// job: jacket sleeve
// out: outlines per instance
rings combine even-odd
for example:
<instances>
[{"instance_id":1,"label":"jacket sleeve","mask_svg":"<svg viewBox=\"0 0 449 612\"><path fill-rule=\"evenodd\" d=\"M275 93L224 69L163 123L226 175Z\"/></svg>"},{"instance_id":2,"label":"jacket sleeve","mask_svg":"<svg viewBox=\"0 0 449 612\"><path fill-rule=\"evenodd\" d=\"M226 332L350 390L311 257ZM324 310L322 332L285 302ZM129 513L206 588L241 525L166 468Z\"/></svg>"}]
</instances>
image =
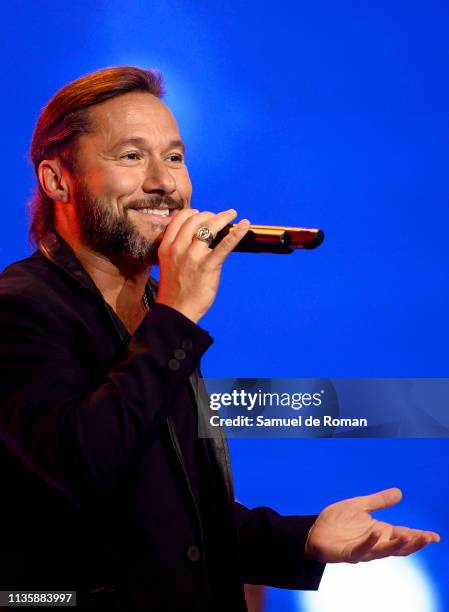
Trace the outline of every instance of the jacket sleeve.
<instances>
[{"instance_id":1,"label":"jacket sleeve","mask_svg":"<svg viewBox=\"0 0 449 612\"><path fill-rule=\"evenodd\" d=\"M308 533L316 519L316 515L294 516L282 516L270 508L262 507L249 509L236 501L236 513L241 552L241 559L244 582L250 584L262 584L281 588L307 590L317 590L324 572L325 564L314 560L304 559L303 555Z\"/></svg>"},{"instance_id":2,"label":"jacket sleeve","mask_svg":"<svg viewBox=\"0 0 449 612\"><path fill-rule=\"evenodd\" d=\"M124 474L134 455L147 444L165 421L176 397L198 365L201 356L212 342L208 333L172 308L159 304L153 306L102 383L94 389L85 365L80 363L63 323L42 304L21 293L3 293L0 297L0 440L22 460L56 487L73 496L84 490L107 491Z\"/></svg>"}]
</instances>

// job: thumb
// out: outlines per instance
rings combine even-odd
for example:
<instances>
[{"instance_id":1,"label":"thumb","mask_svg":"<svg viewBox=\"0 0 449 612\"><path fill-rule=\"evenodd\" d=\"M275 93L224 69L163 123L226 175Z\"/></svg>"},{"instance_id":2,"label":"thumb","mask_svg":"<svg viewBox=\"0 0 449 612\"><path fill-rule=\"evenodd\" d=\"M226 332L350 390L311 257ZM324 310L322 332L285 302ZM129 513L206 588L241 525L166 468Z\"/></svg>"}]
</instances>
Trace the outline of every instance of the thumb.
<instances>
[{"instance_id":1,"label":"thumb","mask_svg":"<svg viewBox=\"0 0 449 612\"><path fill-rule=\"evenodd\" d=\"M398 488L394 487L380 491L370 495L352 498L352 501L362 509L369 512L390 507L400 502L403 496L402 491Z\"/></svg>"}]
</instances>

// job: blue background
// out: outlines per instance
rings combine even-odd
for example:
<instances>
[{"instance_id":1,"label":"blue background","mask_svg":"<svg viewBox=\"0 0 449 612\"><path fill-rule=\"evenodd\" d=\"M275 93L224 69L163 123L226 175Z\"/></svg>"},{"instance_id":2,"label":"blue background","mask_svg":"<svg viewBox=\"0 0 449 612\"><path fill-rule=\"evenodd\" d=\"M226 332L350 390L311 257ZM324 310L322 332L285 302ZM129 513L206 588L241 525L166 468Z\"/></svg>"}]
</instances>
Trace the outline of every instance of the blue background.
<instances>
[{"instance_id":1,"label":"blue background","mask_svg":"<svg viewBox=\"0 0 449 612\"><path fill-rule=\"evenodd\" d=\"M447 377L448 318L449 124L449 5L435 0L362 3L355 0L302 2L205 2L128 2L117 1L55 3L46 1L13 3L4 8L1 45L3 93L1 98L3 213L0 246L0 266L29 254L25 205L35 181L26 155L37 113L56 89L86 72L111 65L131 64L162 69L168 90L167 102L177 116L187 147L187 160L194 186L194 206L217 211L232 206L255 223L322 227L327 239L317 251L283 256L234 254L226 264L219 296L203 323L216 340L203 362L205 376L232 377ZM336 500L394 485L403 488L405 499L400 506L382 513L384 519L440 531L443 541L418 554L440 592L443 611L449 609L447 504L449 500L447 469L449 440L233 440L231 446L238 497L248 505L267 504L287 513L311 513ZM287 609L286 593L270 593L269 610Z\"/></svg>"}]
</instances>

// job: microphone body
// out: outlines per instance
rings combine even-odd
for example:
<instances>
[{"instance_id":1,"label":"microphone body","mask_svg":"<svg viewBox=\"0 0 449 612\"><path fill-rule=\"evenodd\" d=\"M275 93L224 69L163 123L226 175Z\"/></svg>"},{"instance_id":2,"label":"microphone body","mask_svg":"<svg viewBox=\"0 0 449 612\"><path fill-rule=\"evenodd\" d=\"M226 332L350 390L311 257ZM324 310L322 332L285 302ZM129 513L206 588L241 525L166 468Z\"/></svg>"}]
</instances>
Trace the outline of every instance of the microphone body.
<instances>
[{"instance_id":1,"label":"microphone body","mask_svg":"<svg viewBox=\"0 0 449 612\"><path fill-rule=\"evenodd\" d=\"M258 253L291 254L296 250L313 249L319 246L324 241L324 234L322 230L305 228L259 225L250 225L249 231L232 251L237 252ZM218 233L210 245L210 248L214 248L229 232L233 230L235 224L229 224Z\"/></svg>"}]
</instances>

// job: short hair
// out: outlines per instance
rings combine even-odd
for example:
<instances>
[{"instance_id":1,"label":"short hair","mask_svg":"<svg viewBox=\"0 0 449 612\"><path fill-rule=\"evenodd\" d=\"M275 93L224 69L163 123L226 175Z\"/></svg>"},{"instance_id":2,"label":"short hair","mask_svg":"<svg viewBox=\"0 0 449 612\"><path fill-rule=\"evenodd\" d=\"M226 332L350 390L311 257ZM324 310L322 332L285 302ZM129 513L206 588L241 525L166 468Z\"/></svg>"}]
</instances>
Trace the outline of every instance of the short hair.
<instances>
[{"instance_id":1,"label":"short hair","mask_svg":"<svg viewBox=\"0 0 449 612\"><path fill-rule=\"evenodd\" d=\"M39 165L43 159L56 155L66 169L73 173L76 166L76 146L78 137L94 130L89 111L90 107L105 101L133 91L143 91L161 98L164 94L162 76L159 71L143 69L131 66L119 66L96 71L86 75L66 85L55 94L41 112L34 130L30 150L30 155L37 177L37 185L30 203L30 221L29 236L32 243L37 244L49 230L54 230L55 226L53 201L44 191L37 176Z\"/></svg>"}]
</instances>

